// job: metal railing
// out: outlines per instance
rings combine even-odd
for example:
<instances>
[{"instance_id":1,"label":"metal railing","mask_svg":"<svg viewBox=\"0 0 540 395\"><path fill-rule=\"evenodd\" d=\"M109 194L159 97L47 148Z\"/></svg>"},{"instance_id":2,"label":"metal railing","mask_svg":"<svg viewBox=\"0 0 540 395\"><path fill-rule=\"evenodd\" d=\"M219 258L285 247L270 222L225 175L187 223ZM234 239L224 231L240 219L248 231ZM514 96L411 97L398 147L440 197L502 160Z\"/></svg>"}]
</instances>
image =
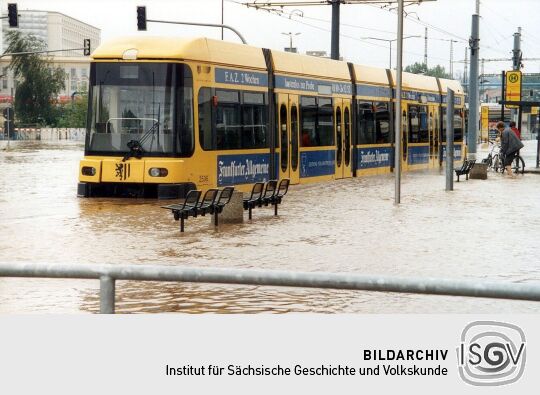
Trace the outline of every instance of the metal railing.
<instances>
[{"instance_id":1,"label":"metal railing","mask_svg":"<svg viewBox=\"0 0 540 395\"><path fill-rule=\"evenodd\" d=\"M423 294L510 299L517 300L540 301L540 283L523 284L495 282L489 283L478 280L456 280L429 278L409 278L361 275L350 273L299 272L264 270L197 268L189 268L153 265L116 265L72 264L0 263L0 277L27 277L50 278L100 279L100 313L112 314L115 310L115 280L156 281L230 284L243 285L316 288Z\"/></svg>"}]
</instances>

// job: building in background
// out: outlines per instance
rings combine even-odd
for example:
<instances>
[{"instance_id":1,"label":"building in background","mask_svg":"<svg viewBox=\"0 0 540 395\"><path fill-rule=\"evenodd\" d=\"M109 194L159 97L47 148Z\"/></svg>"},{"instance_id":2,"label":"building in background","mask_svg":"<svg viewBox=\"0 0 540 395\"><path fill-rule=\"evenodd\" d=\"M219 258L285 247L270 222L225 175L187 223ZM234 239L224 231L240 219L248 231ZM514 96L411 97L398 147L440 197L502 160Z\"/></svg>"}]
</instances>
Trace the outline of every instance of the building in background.
<instances>
[{"instance_id":1,"label":"building in background","mask_svg":"<svg viewBox=\"0 0 540 395\"><path fill-rule=\"evenodd\" d=\"M31 10L19 10L19 31L26 34L31 34L40 38L45 42L47 50L53 50L77 48L82 48L84 39L90 39L92 52L100 43L101 33L100 29L76 19L58 12ZM71 100L72 96L88 87L90 57L84 57L82 50L51 53L52 66L63 68L65 72L65 88L60 95L60 101ZM12 100L12 87L15 91L15 84L12 73L9 69L10 57L0 58L0 108L6 107ZM10 29L7 18L2 20L2 52L6 51L7 47L6 34Z\"/></svg>"}]
</instances>

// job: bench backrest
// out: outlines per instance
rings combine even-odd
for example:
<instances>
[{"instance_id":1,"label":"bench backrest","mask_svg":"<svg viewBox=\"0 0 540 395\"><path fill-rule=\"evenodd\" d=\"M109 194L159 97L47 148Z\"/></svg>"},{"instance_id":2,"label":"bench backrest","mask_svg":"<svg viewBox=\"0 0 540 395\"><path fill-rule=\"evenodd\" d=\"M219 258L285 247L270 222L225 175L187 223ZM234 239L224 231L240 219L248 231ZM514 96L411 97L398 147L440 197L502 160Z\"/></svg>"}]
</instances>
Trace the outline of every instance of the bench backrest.
<instances>
[{"instance_id":1,"label":"bench backrest","mask_svg":"<svg viewBox=\"0 0 540 395\"><path fill-rule=\"evenodd\" d=\"M283 197L287 193L290 182L290 180L288 179L282 179L279 184L278 192L277 192L276 196Z\"/></svg>"},{"instance_id":2,"label":"bench backrest","mask_svg":"<svg viewBox=\"0 0 540 395\"><path fill-rule=\"evenodd\" d=\"M269 180L266 184L264 191L263 198L263 199L270 198L276 194L277 188L277 180Z\"/></svg>"},{"instance_id":3,"label":"bench backrest","mask_svg":"<svg viewBox=\"0 0 540 395\"><path fill-rule=\"evenodd\" d=\"M469 161L468 162L467 171L470 171L474 165L476 161L477 160L471 160Z\"/></svg>"},{"instance_id":4,"label":"bench backrest","mask_svg":"<svg viewBox=\"0 0 540 395\"><path fill-rule=\"evenodd\" d=\"M223 206L227 204L228 204L232 197L234 189L234 187L225 187L221 192L217 202L216 204L219 206Z\"/></svg>"},{"instance_id":5,"label":"bench backrest","mask_svg":"<svg viewBox=\"0 0 540 395\"><path fill-rule=\"evenodd\" d=\"M469 163L466 159L465 162L464 160L460 169L460 172L465 172L467 169L469 165Z\"/></svg>"},{"instance_id":6,"label":"bench backrest","mask_svg":"<svg viewBox=\"0 0 540 395\"><path fill-rule=\"evenodd\" d=\"M263 192L264 184L265 183L260 182L256 182L253 186L249 200L257 200L261 198Z\"/></svg>"},{"instance_id":7,"label":"bench backrest","mask_svg":"<svg viewBox=\"0 0 540 395\"><path fill-rule=\"evenodd\" d=\"M203 198L199 203L198 207L201 208L207 208L213 205L217 197L218 193L218 189L212 189L214 188L207 190L203 197Z\"/></svg>"},{"instance_id":8,"label":"bench backrest","mask_svg":"<svg viewBox=\"0 0 540 395\"><path fill-rule=\"evenodd\" d=\"M201 195L201 191L199 190L190 190L186 196L186 198L182 207L182 209L184 209L188 207L193 207L197 206L198 203Z\"/></svg>"}]
</instances>

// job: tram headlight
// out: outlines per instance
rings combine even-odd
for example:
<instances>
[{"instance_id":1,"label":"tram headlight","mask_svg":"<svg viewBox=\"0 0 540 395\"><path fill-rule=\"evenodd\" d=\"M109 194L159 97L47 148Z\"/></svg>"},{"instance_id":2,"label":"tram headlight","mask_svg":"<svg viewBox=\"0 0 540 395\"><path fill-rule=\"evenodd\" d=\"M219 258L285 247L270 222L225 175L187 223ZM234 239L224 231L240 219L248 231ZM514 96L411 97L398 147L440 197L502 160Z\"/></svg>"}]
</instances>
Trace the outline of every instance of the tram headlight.
<instances>
[{"instance_id":1,"label":"tram headlight","mask_svg":"<svg viewBox=\"0 0 540 395\"><path fill-rule=\"evenodd\" d=\"M166 177L168 174L168 170L165 168L150 168L149 171L149 175L152 177Z\"/></svg>"},{"instance_id":2,"label":"tram headlight","mask_svg":"<svg viewBox=\"0 0 540 395\"><path fill-rule=\"evenodd\" d=\"M95 176L96 172L96 170L94 167L88 166L83 166L81 170L81 173L86 176Z\"/></svg>"}]
</instances>

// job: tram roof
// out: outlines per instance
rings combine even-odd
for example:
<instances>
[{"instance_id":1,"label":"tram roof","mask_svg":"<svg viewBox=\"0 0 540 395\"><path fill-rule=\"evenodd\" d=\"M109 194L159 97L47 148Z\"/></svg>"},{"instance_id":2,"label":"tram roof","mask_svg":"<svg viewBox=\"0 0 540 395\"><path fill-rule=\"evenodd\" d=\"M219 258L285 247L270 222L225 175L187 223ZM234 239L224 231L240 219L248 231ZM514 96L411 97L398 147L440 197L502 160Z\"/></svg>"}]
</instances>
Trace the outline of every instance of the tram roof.
<instances>
[{"instance_id":1,"label":"tram roof","mask_svg":"<svg viewBox=\"0 0 540 395\"><path fill-rule=\"evenodd\" d=\"M330 78L350 81L350 76L347 63L346 62L317 57L277 51L272 50L272 55L275 73L287 73L324 78Z\"/></svg>"},{"instance_id":2,"label":"tram roof","mask_svg":"<svg viewBox=\"0 0 540 395\"><path fill-rule=\"evenodd\" d=\"M460 82L456 80L454 80L439 78L439 82L440 80L442 95L447 94L447 89L449 88L453 90L457 95L464 95L464 91L462 86Z\"/></svg>"},{"instance_id":3,"label":"tram roof","mask_svg":"<svg viewBox=\"0 0 540 395\"><path fill-rule=\"evenodd\" d=\"M379 85L383 85L388 86L389 82L387 73L386 69L377 68L368 66L354 64L353 66L355 71L356 81L362 83L373 83Z\"/></svg>"},{"instance_id":4,"label":"tram roof","mask_svg":"<svg viewBox=\"0 0 540 395\"><path fill-rule=\"evenodd\" d=\"M125 37L109 40L100 45L92 54L93 60L108 59L123 59L125 52L129 50L137 50L137 59L159 59L192 60L262 69L267 69L262 50L256 47L206 38L153 37L147 36L135 36L133 37Z\"/></svg>"},{"instance_id":5,"label":"tram roof","mask_svg":"<svg viewBox=\"0 0 540 395\"><path fill-rule=\"evenodd\" d=\"M411 73L407 72L402 72L402 85L403 89L416 91L418 90L434 92L439 93L439 87L437 83L437 79L434 77ZM397 79L395 70L392 70L393 87L397 86L396 85L396 79Z\"/></svg>"}]
</instances>

